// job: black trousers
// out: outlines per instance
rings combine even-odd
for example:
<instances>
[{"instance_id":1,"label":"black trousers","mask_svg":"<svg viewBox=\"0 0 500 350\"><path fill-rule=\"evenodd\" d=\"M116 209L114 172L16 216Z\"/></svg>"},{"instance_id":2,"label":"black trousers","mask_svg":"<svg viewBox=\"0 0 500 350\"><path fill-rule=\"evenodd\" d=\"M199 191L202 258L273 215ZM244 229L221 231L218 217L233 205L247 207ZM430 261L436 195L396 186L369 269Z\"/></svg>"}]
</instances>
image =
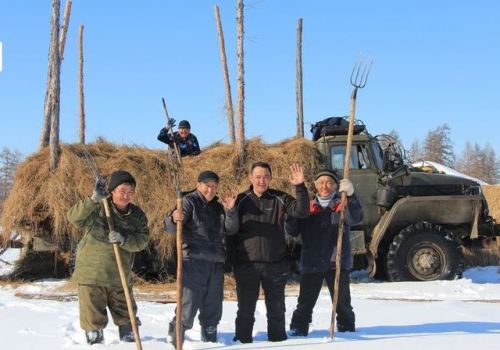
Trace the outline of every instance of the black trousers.
<instances>
[{"instance_id":1,"label":"black trousers","mask_svg":"<svg viewBox=\"0 0 500 350\"><path fill-rule=\"evenodd\" d=\"M236 267L234 271L236 282L238 305L237 316L235 322L235 340L239 340L243 343L249 343L253 341L252 333L255 320L254 315L259 294L260 286L262 286L265 296L265 302L267 314L267 329L269 341L281 341L287 339L285 327L285 286L287 278L287 262L279 262L277 263L249 263Z\"/></svg>"},{"instance_id":2,"label":"black trousers","mask_svg":"<svg viewBox=\"0 0 500 350\"><path fill-rule=\"evenodd\" d=\"M224 277L223 272L223 263L211 262L193 259L183 261L183 272L182 281L183 285L182 308L182 325L184 330L191 329L197 312L199 311L199 320L202 327L217 326L222 316L223 290ZM174 317L170 324L175 327L176 317Z\"/></svg>"},{"instance_id":3,"label":"black trousers","mask_svg":"<svg viewBox=\"0 0 500 350\"><path fill-rule=\"evenodd\" d=\"M301 275L300 280L300 289L297 307L293 314L290 326L291 329L297 329L308 333L309 323L312 323L312 313L320 292L324 280L326 280L332 300L333 301L335 270L331 270L326 272L312 273L306 273ZM336 311L337 315L336 319L339 327L343 326L348 327L355 325L355 316L351 304L349 271L345 270L341 270L340 274L338 299Z\"/></svg>"}]
</instances>

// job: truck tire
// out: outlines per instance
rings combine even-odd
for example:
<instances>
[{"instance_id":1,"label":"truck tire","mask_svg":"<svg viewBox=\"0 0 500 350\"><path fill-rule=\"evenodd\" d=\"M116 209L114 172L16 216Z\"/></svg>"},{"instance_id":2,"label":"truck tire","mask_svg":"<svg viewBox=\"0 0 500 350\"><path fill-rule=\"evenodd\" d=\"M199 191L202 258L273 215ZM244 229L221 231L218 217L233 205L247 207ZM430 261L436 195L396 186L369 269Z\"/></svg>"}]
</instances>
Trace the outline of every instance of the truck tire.
<instances>
[{"instance_id":1,"label":"truck tire","mask_svg":"<svg viewBox=\"0 0 500 350\"><path fill-rule=\"evenodd\" d=\"M463 270L463 258L459 244L452 239L450 234L440 226L427 223L420 223L409 226L401 231L394 239L389 248L387 255L387 272L390 281L416 281L449 280L460 278Z\"/></svg>"}]
</instances>

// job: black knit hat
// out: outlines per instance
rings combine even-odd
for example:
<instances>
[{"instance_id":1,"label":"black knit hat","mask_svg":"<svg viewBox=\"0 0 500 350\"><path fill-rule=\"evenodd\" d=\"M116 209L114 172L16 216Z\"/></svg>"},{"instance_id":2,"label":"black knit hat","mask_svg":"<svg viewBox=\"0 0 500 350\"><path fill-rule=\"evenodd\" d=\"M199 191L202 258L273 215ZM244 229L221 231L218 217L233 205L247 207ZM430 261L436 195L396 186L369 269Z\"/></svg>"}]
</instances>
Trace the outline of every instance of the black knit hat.
<instances>
[{"instance_id":1,"label":"black knit hat","mask_svg":"<svg viewBox=\"0 0 500 350\"><path fill-rule=\"evenodd\" d=\"M189 121L185 120L181 120L178 125L178 128L184 128L191 129L191 127Z\"/></svg>"},{"instance_id":2,"label":"black knit hat","mask_svg":"<svg viewBox=\"0 0 500 350\"><path fill-rule=\"evenodd\" d=\"M323 169L316 174L315 179L316 181L319 177L324 176L328 176L332 178L338 185L339 181L339 178L337 174L333 171L328 169Z\"/></svg>"},{"instance_id":3,"label":"black knit hat","mask_svg":"<svg viewBox=\"0 0 500 350\"><path fill-rule=\"evenodd\" d=\"M123 170L119 170L112 173L109 178L108 185L108 191L110 192L116 188L118 186L124 183L128 183L131 184L136 185L136 181L134 177L128 172Z\"/></svg>"},{"instance_id":4,"label":"black knit hat","mask_svg":"<svg viewBox=\"0 0 500 350\"><path fill-rule=\"evenodd\" d=\"M198 182L201 182L214 181L218 183L219 183L219 177L215 172L208 170L201 172L198 177Z\"/></svg>"}]
</instances>

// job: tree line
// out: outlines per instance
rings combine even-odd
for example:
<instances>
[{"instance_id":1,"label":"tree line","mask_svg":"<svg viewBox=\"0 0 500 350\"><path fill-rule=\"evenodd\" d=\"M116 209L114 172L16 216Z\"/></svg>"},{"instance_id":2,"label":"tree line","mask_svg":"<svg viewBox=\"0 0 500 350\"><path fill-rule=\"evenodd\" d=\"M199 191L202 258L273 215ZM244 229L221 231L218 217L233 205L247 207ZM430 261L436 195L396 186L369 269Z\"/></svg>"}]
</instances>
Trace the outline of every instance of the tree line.
<instances>
[{"instance_id":1,"label":"tree line","mask_svg":"<svg viewBox=\"0 0 500 350\"><path fill-rule=\"evenodd\" d=\"M4 147L0 154L0 213L2 210L3 204L9 193L12 187L13 183L14 174L18 166L22 159L22 155L18 150L13 150L13 151L6 147Z\"/></svg>"},{"instance_id":2,"label":"tree line","mask_svg":"<svg viewBox=\"0 0 500 350\"><path fill-rule=\"evenodd\" d=\"M450 126L445 123L429 131L423 141L415 139L406 151L406 155L408 162L413 163L425 160L439 163L456 170L462 173L484 181L490 184L496 184L500 182L500 159L491 145L487 143L483 147L476 142L474 144L467 140L461 154L457 157L454 151L453 144L450 137ZM394 129L389 134L402 144L398 134Z\"/></svg>"}]
</instances>

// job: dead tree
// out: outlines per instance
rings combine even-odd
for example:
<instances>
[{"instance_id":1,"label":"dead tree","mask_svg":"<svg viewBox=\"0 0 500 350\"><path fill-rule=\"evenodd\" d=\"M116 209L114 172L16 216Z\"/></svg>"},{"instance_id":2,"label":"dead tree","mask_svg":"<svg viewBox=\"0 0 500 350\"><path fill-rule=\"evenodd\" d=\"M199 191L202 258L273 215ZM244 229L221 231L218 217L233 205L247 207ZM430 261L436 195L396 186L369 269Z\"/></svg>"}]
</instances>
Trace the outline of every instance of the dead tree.
<instances>
[{"instance_id":1,"label":"dead tree","mask_svg":"<svg viewBox=\"0 0 500 350\"><path fill-rule=\"evenodd\" d=\"M216 23L218 34L220 53L221 59L221 63L225 86L226 100L226 107L228 119L228 124L230 140L231 144L235 144L236 140L235 134L234 117L234 111L232 101L232 97L230 84L228 71L224 37L221 22L219 8L216 4L214 7Z\"/></svg>"},{"instance_id":2,"label":"dead tree","mask_svg":"<svg viewBox=\"0 0 500 350\"><path fill-rule=\"evenodd\" d=\"M50 120L50 140L49 144L50 156L50 171L54 172L57 166L59 154L59 116L60 80L60 62L61 62L59 54L59 22L60 0L52 0L52 7L51 32L51 42L49 54L49 70L51 74L47 89L48 91L48 103L50 107L48 113Z\"/></svg>"},{"instance_id":3,"label":"dead tree","mask_svg":"<svg viewBox=\"0 0 500 350\"><path fill-rule=\"evenodd\" d=\"M238 86L237 107L238 127L237 150L239 162L239 167L243 166L245 157L245 152L244 147L245 143L244 126L244 98L245 100L244 91L244 51L243 47L244 27L243 25L244 21L243 11L244 7L243 0L238 0L237 5L237 63L238 67L237 80Z\"/></svg>"},{"instance_id":4,"label":"dead tree","mask_svg":"<svg viewBox=\"0 0 500 350\"><path fill-rule=\"evenodd\" d=\"M302 64L302 18L299 18L297 28L297 41L296 64L296 92L297 114L297 124L296 137L304 137L304 132L303 109L303 101Z\"/></svg>"},{"instance_id":5,"label":"dead tree","mask_svg":"<svg viewBox=\"0 0 500 350\"><path fill-rule=\"evenodd\" d=\"M44 106L44 120L41 134L40 139L39 147L40 149L49 145L51 130L51 120L50 111L53 109L50 105L49 97L49 93L48 88L45 95ZM72 3L72 0L67 0L63 19L63 23L61 27L61 33L59 41L59 58L62 62L64 52L67 29L68 29ZM49 86L52 78L53 72L52 74L50 62L47 75L47 86ZM50 60L50 51L49 53L49 62ZM59 15L58 17L58 23L59 21Z\"/></svg>"},{"instance_id":6,"label":"dead tree","mask_svg":"<svg viewBox=\"0 0 500 350\"><path fill-rule=\"evenodd\" d=\"M79 129L79 140L81 144L85 144L85 121L84 98L84 92L83 69L83 36L84 26L80 24L79 31L79 41L78 52L79 56L78 81L79 103L79 122L80 120Z\"/></svg>"}]
</instances>

